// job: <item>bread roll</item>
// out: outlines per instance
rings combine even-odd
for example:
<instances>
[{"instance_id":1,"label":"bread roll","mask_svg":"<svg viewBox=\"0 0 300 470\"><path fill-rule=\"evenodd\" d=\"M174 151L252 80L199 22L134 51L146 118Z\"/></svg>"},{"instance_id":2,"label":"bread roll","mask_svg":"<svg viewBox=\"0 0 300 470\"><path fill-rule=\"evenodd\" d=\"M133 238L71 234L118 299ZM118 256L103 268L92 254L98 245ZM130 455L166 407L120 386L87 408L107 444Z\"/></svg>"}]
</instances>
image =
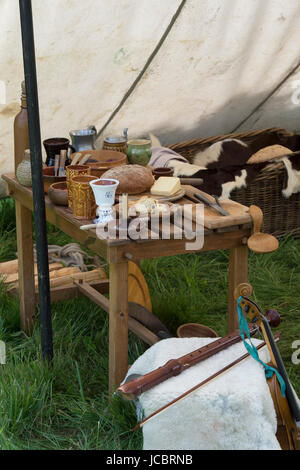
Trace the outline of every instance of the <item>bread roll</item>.
<instances>
[{"instance_id":1,"label":"bread roll","mask_svg":"<svg viewBox=\"0 0 300 470\"><path fill-rule=\"evenodd\" d=\"M139 165L133 164L131 165L124 165L115 167L108 170L101 176L101 179L107 179L112 178L118 180L119 184L117 188L117 194L127 193L130 194L137 194L149 191L155 180L153 176L150 168Z\"/></svg>"},{"instance_id":2,"label":"bread roll","mask_svg":"<svg viewBox=\"0 0 300 470\"><path fill-rule=\"evenodd\" d=\"M283 146L279 145L271 145L273 146L268 146L261 149L255 153L251 156L247 163L250 164L254 164L266 162L274 159L281 158L281 157L289 154L293 152L289 149Z\"/></svg>"}]
</instances>

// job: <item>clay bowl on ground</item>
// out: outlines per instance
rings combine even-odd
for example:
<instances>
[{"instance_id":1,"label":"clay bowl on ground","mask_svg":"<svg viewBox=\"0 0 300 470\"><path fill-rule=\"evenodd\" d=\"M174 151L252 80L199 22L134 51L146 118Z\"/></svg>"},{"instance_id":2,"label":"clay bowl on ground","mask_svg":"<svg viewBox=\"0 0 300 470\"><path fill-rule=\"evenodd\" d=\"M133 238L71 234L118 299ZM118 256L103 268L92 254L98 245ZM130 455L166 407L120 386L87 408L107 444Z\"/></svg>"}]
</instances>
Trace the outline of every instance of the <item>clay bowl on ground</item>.
<instances>
[{"instance_id":1,"label":"clay bowl on ground","mask_svg":"<svg viewBox=\"0 0 300 470\"><path fill-rule=\"evenodd\" d=\"M210 338L218 337L218 334L212 329L204 325L195 323L188 323L180 326L177 330L177 337L182 338L203 337L212 337Z\"/></svg>"},{"instance_id":2,"label":"clay bowl on ground","mask_svg":"<svg viewBox=\"0 0 300 470\"><path fill-rule=\"evenodd\" d=\"M64 206L68 206L68 194L66 182L59 182L53 184L49 187L48 194L49 199L56 205Z\"/></svg>"},{"instance_id":3,"label":"clay bowl on ground","mask_svg":"<svg viewBox=\"0 0 300 470\"><path fill-rule=\"evenodd\" d=\"M44 189L44 190L47 194L50 187L53 183L62 182L66 181L66 176L55 176L54 173L54 167L46 167L44 168L43 169Z\"/></svg>"},{"instance_id":4,"label":"clay bowl on ground","mask_svg":"<svg viewBox=\"0 0 300 470\"><path fill-rule=\"evenodd\" d=\"M92 156L84 163L89 166L90 166L91 170L91 175L96 177L100 177L107 170L112 167L123 165L127 164L127 158L126 154L117 151L105 150L86 150L80 152L82 156L81 156L79 161L76 163L80 164L81 160L83 159L85 155L89 154Z\"/></svg>"}]
</instances>

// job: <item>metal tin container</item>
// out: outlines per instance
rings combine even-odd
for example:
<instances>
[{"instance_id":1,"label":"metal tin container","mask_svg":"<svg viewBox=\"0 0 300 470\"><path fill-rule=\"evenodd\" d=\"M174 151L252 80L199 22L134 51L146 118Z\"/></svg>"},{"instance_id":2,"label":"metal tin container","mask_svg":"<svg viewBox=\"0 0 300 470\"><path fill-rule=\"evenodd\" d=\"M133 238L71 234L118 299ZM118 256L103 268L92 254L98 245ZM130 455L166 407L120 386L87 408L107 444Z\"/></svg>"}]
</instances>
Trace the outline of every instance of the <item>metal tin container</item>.
<instances>
[{"instance_id":1,"label":"metal tin container","mask_svg":"<svg viewBox=\"0 0 300 470\"><path fill-rule=\"evenodd\" d=\"M89 127L85 129L71 130L69 134L72 140L72 145L77 153L83 150L95 149L95 142L97 134L97 131L95 126L87 126Z\"/></svg>"}]
</instances>

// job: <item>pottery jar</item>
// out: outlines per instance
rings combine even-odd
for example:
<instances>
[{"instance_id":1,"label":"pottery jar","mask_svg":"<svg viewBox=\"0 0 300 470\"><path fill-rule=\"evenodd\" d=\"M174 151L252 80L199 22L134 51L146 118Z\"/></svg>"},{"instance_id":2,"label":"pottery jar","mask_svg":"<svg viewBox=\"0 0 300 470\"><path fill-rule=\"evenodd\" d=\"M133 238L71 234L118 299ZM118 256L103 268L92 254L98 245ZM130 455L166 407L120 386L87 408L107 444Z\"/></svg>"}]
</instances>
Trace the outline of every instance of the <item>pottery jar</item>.
<instances>
[{"instance_id":1,"label":"pottery jar","mask_svg":"<svg viewBox=\"0 0 300 470\"><path fill-rule=\"evenodd\" d=\"M103 150L109 150L121 152L126 154L127 148L127 144L126 139L122 138L114 137L107 137L104 141L103 146Z\"/></svg>"},{"instance_id":2,"label":"pottery jar","mask_svg":"<svg viewBox=\"0 0 300 470\"><path fill-rule=\"evenodd\" d=\"M48 191L48 196L51 201L56 205L64 206L68 206L68 193L67 189L66 182L60 182L56 183L53 183L50 187Z\"/></svg>"},{"instance_id":3,"label":"pottery jar","mask_svg":"<svg viewBox=\"0 0 300 470\"><path fill-rule=\"evenodd\" d=\"M23 159L25 149L28 149L30 146L29 139L28 120L27 105L26 92L25 81L23 81L21 87L22 87L21 104L21 108L20 112L16 116L14 122L14 153L15 163L14 167L15 175L18 166Z\"/></svg>"},{"instance_id":4,"label":"pottery jar","mask_svg":"<svg viewBox=\"0 0 300 470\"><path fill-rule=\"evenodd\" d=\"M152 153L151 146L151 141L147 139L136 139L128 141L127 146L127 155L129 163L134 164L142 165L143 166L147 166L151 157Z\"/></svg>"},{"instance_id":5,"label":"pottery jar","mask_svg":"<svg viewBox=\"0 0 300 470\"><path fill-rule=\"evenodd\" d=\"M103 150L108 150L121 152L126 154L127 150L127 141L128 139L127 134L128 128L123 129L123 136L117 136L119 137L114 136L110 136L105 138L103 144Z\"/></svg>"},{"instance_id":6,"label":"pottery jar","mask_svg":"<svg viewBox=\"0 0 300 470\"><path fill-rule=\"evenodd\" d=\"M66 150L68 152L69 148L71 152L71 153L75 152L75 148L70 144L70 140L66 138L60 137L53 137L55 138L50 138L43 141L43 143L46 153L47 156L46 161L46 166L54 166L55 162L55 156L60 154L62 150ZM70 164L70 160L69 157L67 157L65 165L66 166Z\"/></svg>"},{"instance_id":7,"label":"pottery jar","mask_svg":"<svg viewBox=\"0 0 300 470\"><path fill-rule=\"evenodd\" d=\"M16 177L19 183L24 186L32 186L31 165L30 154L30 150L26 149L24 153L24 157L22 161L19 164L16 171Z\"/></svg>"}]
</instances>

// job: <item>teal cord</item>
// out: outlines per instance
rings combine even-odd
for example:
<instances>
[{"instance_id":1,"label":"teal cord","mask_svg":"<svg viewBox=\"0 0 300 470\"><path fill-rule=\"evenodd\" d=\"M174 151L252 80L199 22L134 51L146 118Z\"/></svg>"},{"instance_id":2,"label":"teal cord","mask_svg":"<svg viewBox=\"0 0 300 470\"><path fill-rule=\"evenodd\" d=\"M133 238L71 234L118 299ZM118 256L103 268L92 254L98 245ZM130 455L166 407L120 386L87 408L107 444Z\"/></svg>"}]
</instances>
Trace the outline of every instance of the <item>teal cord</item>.
<instances>
[{"instance_id":1,"label":"teal cord","mask_svg":"<svg viewBox=\"0 0 300 470\"><path fill-rule=\"evenodd\" d=\"M276 374L278 381L280 385L282 395L285 396L286 385L282 377L276 369L264 363L259 357L257 350L253 344L251 340L248 324L243 314L242 307L241 309L240 303L242 299L242 296L240 296L237 301L237 308L239 320L239 328L241 337L246 348L250 355L258 362L264 367L266 376L268 378L272 377L274 373ZM249 344L245 338L245 334L249 342Z\"/></svg>"}]
</instances>

